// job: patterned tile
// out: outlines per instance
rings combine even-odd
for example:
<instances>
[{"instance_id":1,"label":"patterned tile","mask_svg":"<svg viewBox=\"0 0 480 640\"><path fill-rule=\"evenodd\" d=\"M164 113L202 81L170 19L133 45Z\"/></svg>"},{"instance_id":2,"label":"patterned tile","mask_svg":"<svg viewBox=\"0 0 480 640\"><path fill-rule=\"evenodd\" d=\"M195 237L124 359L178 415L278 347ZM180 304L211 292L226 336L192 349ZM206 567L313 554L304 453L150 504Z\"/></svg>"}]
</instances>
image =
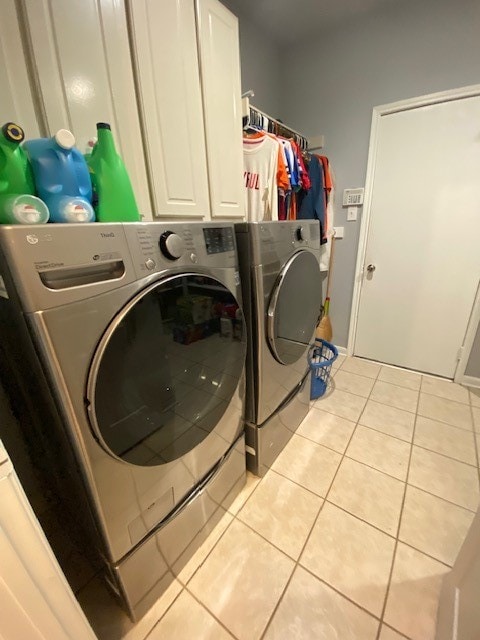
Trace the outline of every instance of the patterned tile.
<instances>
[{"instance_id":1,"label":"patterned tile","mask_svg":"<svg viewBox=\"0 0 480 640\"><path fill-rule=\"evenodd\" d=\"M296 433L307 438L336 451L343 454L355 427L355 423L312 406L307 416L301 424Z\"/></svg>"},{"instance_id":2,"label":"patterned tile","mask_svg":"<svg viewBox=\"0 0 480 640\"><path fill-rule=\"evenodd\" d=\"M238 518L247 524L272 543L294 559L298 558L323 501L317 496L271 470L262 480L256 491L239 513Z\"/></svg>"},{"instance_id":3,"label":"patterned tile","mask_svg":"<svg viewBox=\"0 0 480 640\"><path fill-rule=\"evenodd\" d=\"M358 425L346 451L347 456L371 466L400 480L405 480L407 475L408 465L411 446L405 442L364 426Z\"/></svg>"},{"instance_id":4,"label":"patterned tile","mask_svg":"<svg viewBox=\"0 0 480 640\"><path fill-rule=\"evenodd\" d=\"M399 535L399 539L421 551L451 566L453 565L462 544L474 517L472 512L408 485L406 494Z\"/></svg>"},{"instance_id":5,"label":"patterned tile","mask_svg":"<svg viewBox=\"0 0 480 640\"><path fill-rule=\"evenodd\" d=\"M314 406L318 408L355 422L357 421L366 403L366 399L362 397L337 389L331 393L324 396L315 402Z\"/></svg>"},{"instance_id":6,"label":"patterned tile","mask_svg":"<svg viewBox=\"0 0 480 640\"><path fill-rule=\"evenodd\" d=\"M330 585L375 615L380 615L383 607L393 556L395 542L393 538L329 503L325 503L316 522L300 560L301 564Z\"/></svg>"},{"instance_id":7,"label":"patterned tile","mask_svg":"<svg viewBox=\"0 0 480 640\"><path fill-rule=\"evenodd\" d=\"M416 411L418 396L418 392L406 388L381 381L377 381L375 384L370 397L373 400L394 407L412 412Z\"/></svg>"},{"instance_id":8,"label":"patterned tile","mask_svg":"<svg viewBox=\"0 0 480 640\"><path fill-rule=\"evenodd\" d=\"M379 380L387 382L416 391L420 388L422 377L421 375L410 371L388 367L382 367L381 371L378 377Z\"/></svg>"},{"instance_id":9,"label":"patterned tile","mask_svg":"<svg viewBox=\"0 0 480 640\"><path fill-rule=\"evenodd\" d=\"M300 436L294 435L274 463L272 469L320 496L325 497L341 459L340 454Z\"/></svg>"},{"instance_id":10,"label":"patterned tile","mask_svg":"<svg viewBox=\"0 0 480 640\"><path fill-rule=\"evenodd\" d=\"M419 415L416 422L414 444L456 459L469 464L476 465L476 457L474 436L473 432L468 431L439 422Z\"/></svg>"},{"instance_id":11,"label":"patterned tile","mask_svg":"<svg viewBox=\"0 0 480 640\"><path fill-rule=\"evenodd\" d=\"M404 483L394 478L348 458L343 459L327 499L353 514L392 535L396 535L405 487Z\"/></svg>"},{"instance_id":12,"label":"patterned tile","mask_svg":"<svg viewBox=\"0 0 480 640\"><path fill-rule=\"evenodd\" d=\"M352 373L342 369L337 372L335 379L335 388L341 390L364 397L368 397L374 384L374 379Z\"/></svg>"},{"instance_id":13,"label":"patterned tile","mask_svg":"<svg viewBox=\"0 0 480 640\"><path fill-rule=\"evenodd\" d=\"M267 640L375 640L378 626L378 621L364 611L353 604L322 582L318 580L304 569L298 566L264 637Z\"/></svg>"},{"instance_id":14,"label":"patterned tile","mask_svg":"<svg viewBox=\"0 0 480 640\"><path fill-rule=\"evenodd\" d=\"M189 590L240 640L259 640L294 568L294 562L242 523L235 520L189 583Z\"/></svg>"},{"instance_id":15,"label":"patterned tile","mask_svg":"<svg viewBox=\"0 0 480 640\"><path fill-rule=\"evenodd\" d=\"M377 430L408 442L412 441L413 432L415 421L415 414L370 400L369 399L360 419L360 424Z\"/></svg>"},{"instance_id":16,"label":"patterned tile","mask_svg":"<svg viewBox=\"0 0 480 640\"><path fill-rule=\"evenodd\" d=\"M476 468L427 450L414 446L413 448L408 479L408 483L465 508L476 511L479 499L478 472Z\"/></svg>"},{"instance_id":17,"label":"patterned tile","mask_svg":"<svg viewBox=\"0 0 480 640\"><path fill-rule=\"evenodd\" d=\"M386 623L407 636L413 640L434 640L435 634L437 608L443 576L449 570L446 566L399 542L397 548L392 577L384 618Z\"/></svg>"},{"instance_id":18,"label":"patterned tile","mask_svg":"<svg viewBox=\"0 0 480 640\"><path fill-rule=\"evenodd\" d=\"M472 420L469 406L468 405L431 395L421 393L418 410L419 415L443 422L461 428L468 430L472 430Z\"/></svg>"}]
</instances>

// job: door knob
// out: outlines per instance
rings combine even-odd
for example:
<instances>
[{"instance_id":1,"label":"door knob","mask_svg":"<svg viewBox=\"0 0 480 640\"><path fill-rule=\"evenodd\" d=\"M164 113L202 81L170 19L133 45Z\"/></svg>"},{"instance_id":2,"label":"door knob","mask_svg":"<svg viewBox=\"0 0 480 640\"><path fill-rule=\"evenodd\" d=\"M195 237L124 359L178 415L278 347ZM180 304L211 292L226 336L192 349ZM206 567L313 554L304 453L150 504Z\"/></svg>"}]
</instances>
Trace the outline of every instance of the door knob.
<instances>
[{"instance_id":1,"label":"door knob","mask_svg":"<svg viewBox=\"0 0 480 640\"><path fill-rule=\"evenodd\" d=\"M369 273L373 273L376 269L376 266L373 264L369 264L366 268Z\"/></svg>"}]
</instances>

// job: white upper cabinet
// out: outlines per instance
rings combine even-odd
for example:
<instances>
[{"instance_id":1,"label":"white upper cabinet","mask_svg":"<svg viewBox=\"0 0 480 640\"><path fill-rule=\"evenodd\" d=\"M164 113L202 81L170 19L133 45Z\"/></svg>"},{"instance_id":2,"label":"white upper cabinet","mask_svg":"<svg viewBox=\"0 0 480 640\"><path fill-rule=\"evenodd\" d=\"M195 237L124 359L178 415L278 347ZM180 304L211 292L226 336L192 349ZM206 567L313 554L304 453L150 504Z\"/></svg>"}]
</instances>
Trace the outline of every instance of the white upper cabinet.
<instances>
[{"instance_id":1,"label":"white upper cabinet","mask_svg":"<svg viewBox=\"0 0 480 640\"><path fill-rule=\"evenodd\" d=\"M211 210L212 217L244 217L242 129L238 19L217 0L196 0L197 24L203 96L205 131L207 148Z\"/></svg>"},{"instance_id":2,"label":"white upper cabinet","mask_svg":"<svg viewBox=\"0 0 480 640\"><path fill-rule=\"evenodd\" d=\"M154 204L154 211L157 216L190 216L207 217L210 209L201 90L200 84L193 0L131 0L129 4L131 15L132 41L139 91L139 100L143 117Z\"/></svg>"},{"instance_id":3,"label":"white upper cabinet","mask_svg":"<svg viewBox=\"0 0 480 640\"><path fill-rule=\"evenodd\" d=\"M155 215L163 217L243 217L241 104L238 20L217 0L177 0L128 0L128 6L131 14L132 42L152 187Z\"/></svg>"},{"instance_id":4,"label":"white upper cabinet","mask_svg":"<svg viewBox=\"0 0 480 640\"><path fill-rule=\"evenodd\" d=\"M110 122L117 147L127 167L143 218L186 218L202 220L243 217L243 166L238 19L217 0L21 0L3 0L0 27L0 82L3 90L0 111L3 122L16 119L25 129L28 138L53 134L60 128L68 128L74 133L79 150L85 153L89 139L96 135L96 122Z\"/></svg>"},{"instance_id":5,"label":"white upper cabinet","mask_svg":"<svg viewBox=\"0 0 480 640\"><path fill-rule=\"evenodd\" d=\"M37 121L25 58L22 45L22 36L17 19L15 0L2 0L0 27L0 84L1 88L0 109L0 126L9 121L14 121L23 128L27 137L39 137L40 129Z\"/></svg>"},{"instance_id":6,"label":"white upper cabinet","mask_svg":"<svg viewBox=\"0 0 480 640\"><path fill-rule=\"evenodd\" d=\"M130 176L140 210L145 219L151 219L151 205L131 60L124 3L117 0L25 0L26 13L32 48L32 62L37 77L38 97L44 117L47 131L51 135L60 128L70 129L75 135L78 148L84 153L88 140L96 134L96 122L110 122L118 151L122 156Z\"/></svg>"}]
</instances>

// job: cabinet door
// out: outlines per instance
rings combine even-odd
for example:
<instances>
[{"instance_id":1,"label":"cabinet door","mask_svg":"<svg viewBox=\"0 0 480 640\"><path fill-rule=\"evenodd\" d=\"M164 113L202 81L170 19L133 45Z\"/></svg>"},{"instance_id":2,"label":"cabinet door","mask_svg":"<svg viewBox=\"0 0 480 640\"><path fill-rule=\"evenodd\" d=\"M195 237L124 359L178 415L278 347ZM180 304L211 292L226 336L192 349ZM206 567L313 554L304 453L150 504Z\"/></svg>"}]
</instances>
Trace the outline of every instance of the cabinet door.
<instances>
[{"instance_id":1,"label":"cabinet door","mask_svg":"<svg viewBox=\"0 0 480 640\"><path fill-rule=\"evenodd\" d=\"M49 135L61 128L71 129L75 136L78 148L84 153L89 138L96 134L96 122L102 121L111 123L117 149L124 161L130 176L140 210L145 219L151 219L151 205L135 90L124 4L122 0L25 0L26 13L33 51L33 64L36 70L40 95Z\"/></svg>"},{"instance_id":2,"label":"cabinet door","mask_svg":"<svg viewBox=\"0 0 480 640\"><path fill-rule=\"evenodd\" d=\"M66 640L73 639L92 640L96 638L64 576L25 495L3 446L0 440L0 582L1 622L0 637L4 640L26 639L31 640Z\"/></svg>"},{"instance_id":3,"label":"cabinet door","mask_svg":"<svg viewBox=\"0 0 480 640\"><path fill-rule=\"evenodd\" d=\"M0 86L2 86L0 104L0 126L9 121L15 121L23 128L28 138L40 136L40 132L35 112L26 63L22 46L22 37L17 19L15 0L2 0L2 17L0 21Z\"/></svg>"},{"instance_id":4,"label":"cabinet door","mask_svg":"<svg viewBox=\"0 0 480 640\"><path fill-rule=\"evenodd\" d=\"M188 216L209 217L210 205L209 199L202 105L198 61L193 0L130 0L129 5L131 14L132 40L139 90L139 100L141 104L154 200L154 211L157 216Z\"/></svg>"},{"instance_id":5,"label":"cabinet door","mask_svg":"<svg viewBox=\"0 0 480 640\"><path fill-rule=\"evenodd\" d=\"M209 180L212 217L244 217L242 128L238 19L217 0L196 0L197 24L200 58Z\"/></svg>"}]
</instances>

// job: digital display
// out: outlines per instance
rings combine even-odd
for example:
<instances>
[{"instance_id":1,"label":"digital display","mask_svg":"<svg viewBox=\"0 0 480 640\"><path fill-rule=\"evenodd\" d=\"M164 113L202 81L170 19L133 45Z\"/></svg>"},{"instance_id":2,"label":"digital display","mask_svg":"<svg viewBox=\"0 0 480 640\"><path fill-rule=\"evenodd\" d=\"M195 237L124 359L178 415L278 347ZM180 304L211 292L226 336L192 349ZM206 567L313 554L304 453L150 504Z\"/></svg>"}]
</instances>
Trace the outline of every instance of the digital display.
<instances>
[{"instance_id":1,"label":"digital display","mask_svg":"<svg viewBox=\"0 0 480 640\"><path fill-rule=\"evenodd\" d=\"M208 254L213 254L226 252L234 250L234 244L233 229L230 227L208 227L203 229L207 253Z\"/></svg>"}]
</instances>

